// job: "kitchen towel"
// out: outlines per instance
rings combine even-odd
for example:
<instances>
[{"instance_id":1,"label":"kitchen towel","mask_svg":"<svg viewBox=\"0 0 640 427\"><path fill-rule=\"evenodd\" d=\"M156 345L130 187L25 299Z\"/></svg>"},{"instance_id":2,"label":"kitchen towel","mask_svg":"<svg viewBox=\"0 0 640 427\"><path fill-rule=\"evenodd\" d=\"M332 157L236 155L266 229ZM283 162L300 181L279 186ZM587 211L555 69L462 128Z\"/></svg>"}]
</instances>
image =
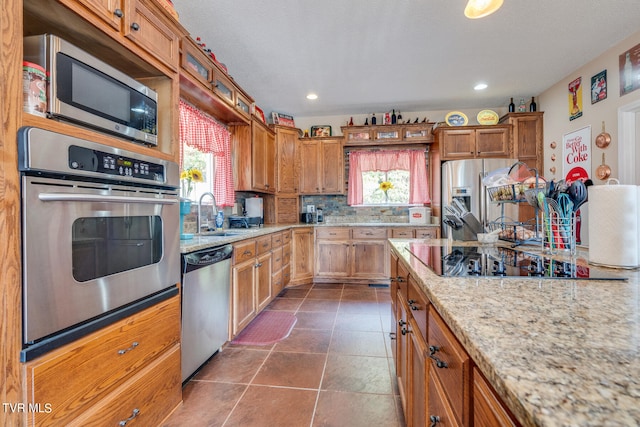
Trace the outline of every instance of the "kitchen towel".
<instances>
[{"instance_id":1,"label":"kitchen towel","mask_svg":"<svg viewBox=\"0 0 640 427\"><path fill-rule=\"evenodd\" d=\"M632 268L640 266L640 187L633 185L611 185L618 180L611 180L605 185L596 185L588 187L589 219L589 262L608 266Z\"/></svg>"}]
</instances>

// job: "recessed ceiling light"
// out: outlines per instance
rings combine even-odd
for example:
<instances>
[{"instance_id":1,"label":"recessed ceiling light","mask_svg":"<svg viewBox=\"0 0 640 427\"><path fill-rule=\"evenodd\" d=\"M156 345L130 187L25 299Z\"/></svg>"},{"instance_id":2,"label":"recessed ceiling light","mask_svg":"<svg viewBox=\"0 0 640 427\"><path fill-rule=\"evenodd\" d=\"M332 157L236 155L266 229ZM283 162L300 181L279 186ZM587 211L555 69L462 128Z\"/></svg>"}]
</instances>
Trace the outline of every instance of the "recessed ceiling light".
<instances>
[{"instance_id":1,"label":"recessed ceiling light","mask_svg":"<svg viewBox=\"0 0 640 427\"><path fill-rule=\"evenodd\" d=\"M310 93L305 97L310 100L314 100L318 98L318 95L314 93Z\"/></svg>"},{"instance_id":2,"label":"recessed ceiling light","mask_svg":"<svg viewBox=\"0 0 640 427\"><path fill-rule=\"evenodd\" d=\"M474 90L483 90L487 88L489 86L485 83L479 83L474 86Z\"/></svg>"}]
</instances>

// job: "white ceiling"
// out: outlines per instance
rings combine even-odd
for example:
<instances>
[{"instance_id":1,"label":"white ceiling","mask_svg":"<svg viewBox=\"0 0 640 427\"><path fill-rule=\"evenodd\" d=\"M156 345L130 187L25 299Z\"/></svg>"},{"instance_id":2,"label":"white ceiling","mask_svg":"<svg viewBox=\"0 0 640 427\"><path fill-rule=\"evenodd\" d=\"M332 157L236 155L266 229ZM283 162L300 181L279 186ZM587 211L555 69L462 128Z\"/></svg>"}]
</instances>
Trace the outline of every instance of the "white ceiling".
<instances>
[{"instance_id":1,"label":"white ceiling","mask_svg":"<svg viewBox=\"0 0 640 427\"><path fill-rule=\"evenodd\" d=\"M640 0L505 0L502 8L491 16L478 20L468 20L463 14L466 0L172 0L182 23L194 39L198 36L228 68L229 73L256 101L266 114L276 111L302 117L345 114L365 114L390 110L421 111L505 106L511 98L536 96L612 46L640 29ZM474 91L472 86L481 81L486 82L490 88L481 92ZM316 92L319 97L315 102L305 99L307 92Z\"/></svg>"}]
</instances>

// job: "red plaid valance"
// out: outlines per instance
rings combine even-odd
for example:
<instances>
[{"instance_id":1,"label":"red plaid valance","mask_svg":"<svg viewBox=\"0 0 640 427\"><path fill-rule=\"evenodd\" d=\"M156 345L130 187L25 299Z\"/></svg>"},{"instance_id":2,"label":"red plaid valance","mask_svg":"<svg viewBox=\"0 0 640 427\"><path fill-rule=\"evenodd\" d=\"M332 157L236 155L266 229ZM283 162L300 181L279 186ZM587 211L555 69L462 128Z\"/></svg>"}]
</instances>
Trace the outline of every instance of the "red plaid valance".
<instances>
[{"instance_id":1,"label":"red plaid valance","mask_svg":"<svg viewBox=\"0 0 640 427\"><path fill-rule=\"evenodd\" d=\"M183 143L204 153L213 153L215 173L212 191L219 207L233 206L235 200L231 153L231 135L225 126L196 108L180 100L180 161L182 166L183 158Z\"/></svg>"}]
</instances>

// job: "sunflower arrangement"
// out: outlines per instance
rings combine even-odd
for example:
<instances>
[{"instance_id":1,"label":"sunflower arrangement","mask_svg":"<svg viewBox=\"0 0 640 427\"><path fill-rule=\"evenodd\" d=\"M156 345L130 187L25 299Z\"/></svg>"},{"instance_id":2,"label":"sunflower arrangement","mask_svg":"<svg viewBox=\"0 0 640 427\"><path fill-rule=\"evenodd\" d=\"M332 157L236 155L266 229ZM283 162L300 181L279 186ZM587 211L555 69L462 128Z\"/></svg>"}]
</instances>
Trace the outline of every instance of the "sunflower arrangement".
<instances>
[{"instance_id":1,"label":"sunflower arrangement","mask_svg":"<svg viewBox=\"0 0 640 427\"><path fill-rule=\"evenodd\" d=\"M190 198L191 193L194 188L196 183L204 181L203 174L199 169L192 167L183 170L180 175L180 178L182 182L182 188L184 197Z\"/></svg>"},{"instance_id":2,"label":"sunflower arrangement","mask_svg":"<svg viewBox=\"0 0 640 427\"><path fill-rule=\"evenodd\" d=\"M389 181L383 181L379 183L379 189L383 191L385 194L385 196L388 196L387 191L394 188L393 183L392 183Z\"/></svg>"}]
</instances>

